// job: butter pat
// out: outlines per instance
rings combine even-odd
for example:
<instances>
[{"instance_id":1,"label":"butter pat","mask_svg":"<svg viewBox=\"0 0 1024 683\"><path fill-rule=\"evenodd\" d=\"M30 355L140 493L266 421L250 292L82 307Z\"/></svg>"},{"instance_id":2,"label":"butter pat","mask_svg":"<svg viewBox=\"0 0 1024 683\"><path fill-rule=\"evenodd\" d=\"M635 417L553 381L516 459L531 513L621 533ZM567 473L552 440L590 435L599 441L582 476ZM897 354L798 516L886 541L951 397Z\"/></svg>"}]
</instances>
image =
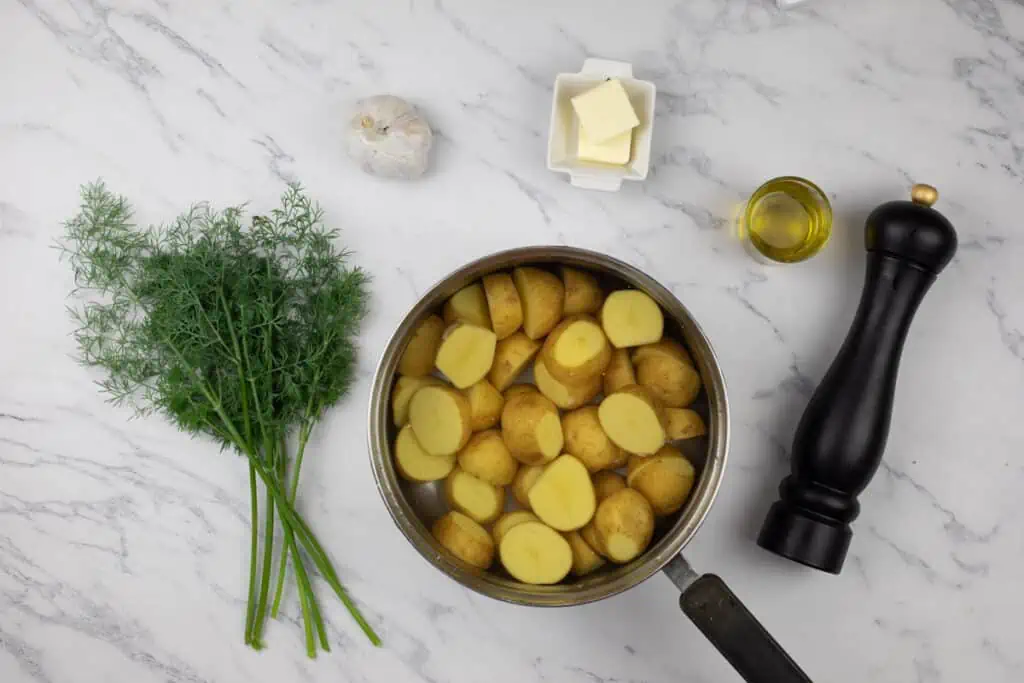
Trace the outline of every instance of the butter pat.
<instances>
[{"instance_id":1,"label":"butter pat","mask_svg":"<svg viewBox=\"0 0 1024 683\"><path fill-rule=\"evenodd\" d=\"M581 160L621 165L629 162L631 153L632 139L632 129L613 137L602 143L594 143L581 125L577 131L577 157Z\"/></svg>"},{"instance_id":2,"label":"butter pat","mask_svg":"<svg viewBox=\"0 0 1024 683\"><path fill-rule=\"evenodd\" d=\"M582 127L586 129L587 136L592 143L601 144L629 132L640 123L626 92L621 82L617 79L611 79L586 92L571 98L572 105Z\"/></svg>"}]
</instances>

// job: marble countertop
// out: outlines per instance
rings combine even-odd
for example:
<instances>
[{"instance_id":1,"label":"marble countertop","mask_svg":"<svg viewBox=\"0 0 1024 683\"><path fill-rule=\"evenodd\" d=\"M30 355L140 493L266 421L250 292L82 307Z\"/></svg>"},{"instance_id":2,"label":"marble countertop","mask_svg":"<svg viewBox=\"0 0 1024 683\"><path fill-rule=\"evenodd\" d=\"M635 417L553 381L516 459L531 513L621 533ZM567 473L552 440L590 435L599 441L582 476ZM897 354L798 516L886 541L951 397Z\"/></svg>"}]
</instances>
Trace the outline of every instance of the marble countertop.
<instances>
[{"instance_id":1,"label":"marble countertop","mask_svg":"<svg viewBox=\"0 0 1024 683\"><path fill-rule=\"evenodd\" d=\"M1008 0L816 0L784 13L767 0L524 2L449 0L358 3L314 1L6 0L0 4L0 636L0 680L9 683L338 681L519 682L733 681L736 675L678 610L676 590L662 575L602 604L559 610L518 609L469 593L423 562L392 524L373 485L366 451L365 412L375 356L402 315L431 283L469 259L511 246L560 242L600 250L631 262L672 288L703 325L719 355L731 392L733 441L722 494L686 554L698 569L720 573L817 682L948 682L1024 680L1022 497L1024 490L1024 236L1019 219L1024 153L1024 6ZM63 306L71 278L51 246L77 205L78 185L99 176L134 201L140 221L164 221L196 199L269 207L289 179L302 181L375 279L374 310L364 330L359 383L318 429L306 467L302 507L335 558L339 572L386 641L384 649L369 648L339 605L326 601L334 653L306 661L294 598L284 623L271 623L268 650L257 654L241 644L247 561L247 481L242 461L178 434L159 418L137 420L104 402L89 371L76 365ZM941 192L939 207L959 229L961 250L924 301L907 342L885 464L865 494L846 568L838 578L805 569L759 550L753 540L785 469L794 423L845 334L861 289L863 218L878 202L906 196L913 182L932 182ZM615 194L579 190L544 167L551 87L556 73L576 70L587 55L624 60L659 88L650 177ZM827 190L836 211L835 236L822 255L803 265L771 269L753 262L736 241L733 218L743 199L766 177L805 174ZM386 183L364 175L343 156L343 128L354 100L380 91L404 95L421 107L437 130L434 170L418 183Z\"/></svg>"}]
</instances>

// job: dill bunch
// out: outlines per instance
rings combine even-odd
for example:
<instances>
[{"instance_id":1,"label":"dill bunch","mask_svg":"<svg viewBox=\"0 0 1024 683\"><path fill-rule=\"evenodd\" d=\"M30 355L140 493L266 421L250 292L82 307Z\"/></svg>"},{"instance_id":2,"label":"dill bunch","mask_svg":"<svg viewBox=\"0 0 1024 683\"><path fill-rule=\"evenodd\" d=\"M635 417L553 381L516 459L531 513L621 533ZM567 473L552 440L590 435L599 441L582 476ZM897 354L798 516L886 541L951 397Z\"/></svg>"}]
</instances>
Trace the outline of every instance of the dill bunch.
<instances>
[{"instance_id":1,"label":"dill bunch","mask_svg":"<svg viewBox=\"0 0 1024 683\"><path fill-rule=\"evenodd\" d=\"M322 210L293 185L283 194L279 208L248 221L241 206L218 211L199 203L168 225L143 229L134 225L130 205L99 182L83 187L79 213L66 223L61 248L74 273L76 288L70 305L81 362L104 371L99 383L114 403L130 406L140 416L159 412L188 434L212 436L225 449L237 451L248 461L252 533L245 643L260 650L267 614L277 617L290 561L299 595L308 655L315 658L317 644L329 651L324 624L311 580L314 570L327 582L375 645L381 642L343 589L327 553L295 507L301 464L311 432L327 408L345 394L353 378L355 359L354 339L368 306L368 277L360 268L346 266L348 254L333 247L337 232L324 227ZM282 531L271 604L277 526ZM259 486L266 491L260 506ZM290 456L289 441L298 444ZM259 529L262 506L262 542Z\"/></svg>"}]
</instances>

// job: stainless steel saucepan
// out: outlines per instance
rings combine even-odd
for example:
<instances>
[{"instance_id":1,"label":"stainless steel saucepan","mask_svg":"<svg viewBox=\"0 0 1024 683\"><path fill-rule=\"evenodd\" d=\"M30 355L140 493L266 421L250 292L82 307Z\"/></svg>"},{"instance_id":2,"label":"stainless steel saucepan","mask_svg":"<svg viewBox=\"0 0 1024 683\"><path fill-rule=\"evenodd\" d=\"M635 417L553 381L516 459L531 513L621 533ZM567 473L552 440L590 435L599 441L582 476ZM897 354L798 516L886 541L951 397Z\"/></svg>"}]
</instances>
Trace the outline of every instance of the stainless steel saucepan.
<instances>
[{"instance_id":1,"label":"stainless steel saucepan","mask_svg":"<svg viewBox=\"0 0 1024 683\"><path fill-rule=\"evenodd\" d=\"M450 274L430 290L403 319L385 349L374 378L369 413L369 442L374 476L387 509L402 533L425 559L450 578L483 595L521 605L553 607L579 605L613 596L642 582L662 570L681 591L680 604L683 611L747 681L755 683L806 682L810 680L742 604L716 574L697 574L679 552L693 538L711 508L724 474L729 442L729 413L724 379L711 344L687 310L670 291L636 268L605 255L571 247L549 246L505 251L477 260ZM438 485L411 484L398 476L391 451L396 434L389 401L397 375L398 362L415 326L425 317L440 310L447 297L489 273L524 265L547 267L565 265L584 269L596 275L608 289L629 287L643 290L659 303L666 314L666 334L687 346L701 375L704 387L695 409L705 417L709 435L678 444L700 473L686 506L674 516L660 520L648 550L632 562L621 566L609 564L591 575L552 586L533 586L519 583L500 571L481 571L467 565L445 551L429 532L432 522L447 510Z\"/></svg>"}]
</instances>

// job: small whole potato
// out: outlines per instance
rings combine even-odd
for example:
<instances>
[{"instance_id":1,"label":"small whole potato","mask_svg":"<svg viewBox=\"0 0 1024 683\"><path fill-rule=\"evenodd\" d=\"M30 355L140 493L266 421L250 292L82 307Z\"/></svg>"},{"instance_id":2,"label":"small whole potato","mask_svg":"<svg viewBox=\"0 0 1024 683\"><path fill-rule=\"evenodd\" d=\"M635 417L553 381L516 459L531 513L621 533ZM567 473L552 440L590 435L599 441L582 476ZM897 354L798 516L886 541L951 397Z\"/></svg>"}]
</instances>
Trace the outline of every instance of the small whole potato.
<instances>
[{"instance_id":1,"label":"small whole potato","mask_svg":"<svg viewBox=\"0 0 1024 683\"><path fill-rule=\"evenodd\" d=\"M463 470L496 487L503 487L511 484L520 464L510 454L499 431L490 429L473 435L457 456L459 465Z\"/></svg>"},{"instance_id":2,"label":"small whole potato","mask_svg":"<svg viewBox=\"0 0 1024 683\"><path fill-rule=\"evenodd\" d=\"M670 408L682 408L690 404L695 400L701 389L701 377L692 365L667 356L652 355L642 358L636 365L636 375L638 383L647 389L665 405Z\"/></svg>"},{"instance_id":3,"label":"small whole potato","mask_svg":"<svg viewBox=\"0 0 1024 683\"><path fill-rule=\"evenodd\" d=\"M557 408L550 400L534 390L527 392L520 392L508 398L504 407L501 420L502 434L506 444L514 457L524 464L533 465L549 462L560 454L564 441L562 427Z\"/></svg>"},{"instance_id":4,"label":"small whole potato","mask_svg":"<svg viewBox=\"0 0 1024 683\"><path fill-rule=\"evenodd\" d=\"M656 516L668 516L682 508L688 498L696 477L695 467L678 450L670 446L665 446L656 454L644 459L630 473L627 479L629 487L639 492L648 500Z\"/></svg>"}]
</instances>

